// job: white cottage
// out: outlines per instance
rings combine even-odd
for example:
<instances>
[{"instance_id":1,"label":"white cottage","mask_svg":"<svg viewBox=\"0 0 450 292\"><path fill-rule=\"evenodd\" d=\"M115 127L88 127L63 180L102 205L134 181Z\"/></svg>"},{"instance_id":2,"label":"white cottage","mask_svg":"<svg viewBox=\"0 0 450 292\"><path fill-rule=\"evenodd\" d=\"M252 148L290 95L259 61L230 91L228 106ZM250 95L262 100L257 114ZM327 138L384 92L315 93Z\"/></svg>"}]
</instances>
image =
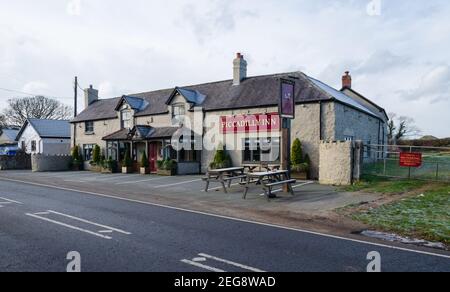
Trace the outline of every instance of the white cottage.
<instances>
[{"instance_id":1,"label":"white cottage","mask_svg":"<svg viewBox=\"0 0 450 292\"><path fill-rule=\"evenodd\" d=\"M19 132L16 139L20 148L24 151L29 154L61 155L70 154L71 140L71 133L69 121L61 120L27 119Z\"/></svg>"}]
</instances>

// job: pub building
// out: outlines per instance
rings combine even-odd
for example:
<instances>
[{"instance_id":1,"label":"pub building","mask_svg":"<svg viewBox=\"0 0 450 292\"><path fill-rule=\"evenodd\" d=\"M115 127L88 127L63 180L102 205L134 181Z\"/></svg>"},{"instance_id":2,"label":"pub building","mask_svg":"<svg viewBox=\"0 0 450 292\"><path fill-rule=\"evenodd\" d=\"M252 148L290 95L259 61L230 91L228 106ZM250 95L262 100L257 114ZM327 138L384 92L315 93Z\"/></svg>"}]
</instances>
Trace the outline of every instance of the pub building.
<instances>
[{"instance_id":1,"label":"pub building","mask_svg":"<svg viewBox=\"0 0 450 292\"><path fill-rule=\"evenodd\" d=\"M318 178L319 148L321 141L330 141L361 140L366 143L382 145L386 143L387 125L388 118L384 109L353 89L351 77L348 71L342 78L342 89L338 90L301 72L295 72L249 77L247 73L247 63L243 55L238 53L233 62L233 79L126 95L120 97L105 99L98 99L98 91L91 86L85 90L85 109L72 120L72 144L80 147L85 161L91 160L93 147L98 144L106 157L110 157L121 163L124 158L126 149L130 149L135 169L138 169L142 153L146 151L152 173L157 170L157 161L168 158L175 159L178 163L178 174L192 174L205 173L213 159L219 145L223 146L232 160L234 166L270 164L276 165L281 163L281 120L279 116L280 90L280 80L290 80L295 83L295 118L291 122L291 140L298 138L302 142L304 153L311 157L311 178ZM174 146L174 135L182 143L189 141L193 145L184 150ZM192 139L186 139L186 129L190 130ZM182 127L184 135L178 135Z\"/></svg>"}]
</instances>

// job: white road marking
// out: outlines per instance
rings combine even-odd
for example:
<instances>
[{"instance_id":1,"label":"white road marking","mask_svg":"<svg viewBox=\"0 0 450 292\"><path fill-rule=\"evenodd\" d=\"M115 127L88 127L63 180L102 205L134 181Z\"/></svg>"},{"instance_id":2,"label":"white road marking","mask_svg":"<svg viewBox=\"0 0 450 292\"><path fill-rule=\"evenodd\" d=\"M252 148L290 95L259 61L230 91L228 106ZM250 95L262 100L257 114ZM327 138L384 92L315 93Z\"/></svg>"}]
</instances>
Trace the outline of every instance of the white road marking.
<instances>
[{"instance_id":1,"label":"white road marking","mask_svg":"<svg viewBox=\"0 0 450 292\"><path fill-rule=\"evenodd\" d=\"M105 239L109 239L108 240L112 239L111 237L107 236L97 233L84 229L54 220L39 216L34 214L26 213L26 215L34 218L52 223L58 225L71 229L86 233L92 235Z\"/></svg>"},{"instance_id":2,"label":"white road marking","mask_svg":"<svg viewBox=\"0 0 450 292\"><path fill-rule=\"evenodd\" d=\"M294 189L299 187L315 183L313 182L307 182L305 183L293 186L292 188ZM273 190L271 193L273 194L278 193L283 191L283 189L276 189L278 190ZM263 193L258 196L264 196L267 194Z\"/></svg>"},{"instance_id":3,"label":"white road marking","mask_svg":"<svg viewBox=\"0 0 450 292\"><path fill-rule=\"evenodd\" d=\"M21 205L24 203L17 201L13 200L2 197L0 197L0 199L7 201L8 202L0 202L0 204L4 203L2 204L10 203L21 204Z\"/></svg>"},{"instance_id":4,"label":"white road marking","mask_svg":"<svg viewBox=\"0 0 450 292\"><path fill-rule=\"evenodd\" d=\"M229 265L235 266L242 269L248 270L254 272L260 273L264 273L265 271L255 268L245 265L241 264L231 261L220 258L206 254L202 253L200 253L199 256L214 260L220 262L225 263Z\"/></svg>"},{"instance_id":5,"label":"white road marking","mask_svg":"<svg viewBox=\"0 0 450 292\"><path fill-rule=\"evenodd\" d=\"M157 189L160 188L175 186L179 185L186 184L194 182L200 181L203 179L197 179L195 180L187 181L176 183L168 184L164 185L160 185L153 187Z\"/></svg>"},{"instance_id":6,"label":"white road marking","mask_svg":"<svg viewBox=\"0 0 450 292\"><path fill-rule=\"evenodd\" d=\"M180 261L182 262L196 267L198 267L209 271L221 273L226 272L226 271L216 268L202 264L201 264L197 262L192 261L184 259Z\"/></svg>"},{"instance_id":7,"label":"white road marking","mask_svg":"<svg viewBox=\"0 0 450 292\"><path fill-rule=\"evenodd\" d=\"M120 229L115 228L108 226L96 223L84 219L69 215L54 211L48 210L48 212L54 214L72 219L78 221L89 224L99 227L104 228L102 229L110 230L127 235L131 235L131 233L124 231Z\"/></svg>"},{"instance_id":8,"label":"white road marking","mask_svg":"<svg viewBox=\"0 0 450 292\"><path fill-rule=\"evenodd\" d=\"M116 183L116 185L120 185L131 184L144 182L153 181L161 180L169 178L170 177L161 177L157 178L147 179L143 180L133 181L126 182Z\"/></svg>"},{"instance_id":9,"label":"white road marking","mask_svg":"<svg viewBox=\"0 0 450 292\"><path fill-rule=\"evenodd\" d=\"M329 238L347 241L356 243L402 251L425 255L450 259L450 255L441 254L405 248L392 245L383 244L357 239L312 231L302 229L267 223L255 221L233 217L210 213L192 210L160 204L148 202L122 197L118 195L117 196L98 193L50 185L3 177L0 176L0 180L13 182L42 187L55 189L94 196L118 200L135 203L151 206L158 207L195 214L207 216L239 222L253 224L268 227L292 231L308 234Z\"/></svg>"}]
</instances>

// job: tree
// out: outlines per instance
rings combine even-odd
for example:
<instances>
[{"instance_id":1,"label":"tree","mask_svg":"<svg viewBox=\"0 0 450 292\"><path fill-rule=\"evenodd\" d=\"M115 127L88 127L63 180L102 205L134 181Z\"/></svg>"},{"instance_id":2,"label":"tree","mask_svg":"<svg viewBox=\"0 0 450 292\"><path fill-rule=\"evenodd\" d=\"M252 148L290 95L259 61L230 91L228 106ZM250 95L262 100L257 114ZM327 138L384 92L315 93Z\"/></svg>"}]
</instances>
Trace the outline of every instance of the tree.
<instances>
[{"instance_id":1,"label":"tree","mask_svg":"<svg viewBox=\"0 0 450 292\"><path fill-rule=\"evenodd\" d=\"M389 114L390 119L388 123L388 138L389 144L396 144L400 140L407 138L413 138L418 136L421 132L419 128L415 124L414 119L406 116L397 116L394 112Z\"/></svg>"},{"instance_id":2,"label":"tree","mask_svg":"<svg viewBox=\"0 0 450 292\"><path fill-rule=\"evenodd\" d=\"M72 118L73 114L73 109L69 106L62 104L60 101L42 96L35 96L37 97L16 98L8 100L8 108L4 110L3 115L5 118L5 123L11 126L22 126L25 121L29 118L44 119L67 120Z\"/></svg>"},{"instance_id":3,"label":"tree","mask_svg":"<svg viewBox=\"0 0 450 292\"><path fill-rule=\"evenodd\" d=\"M99 145L95 145L93 151L92 158L92 162L97 165L100 165L101 159L101 150Z\"/></svg>"},{"instance_id":4,"label":"tree","mask_svg":"<svg viewBox=\"0 0 450 292\"><path fill-rule=\"evenodd\" d=\"M6 119L4 115L0 114L0 131L1 129L6 127Z\"/></svg>"}]
</instances>

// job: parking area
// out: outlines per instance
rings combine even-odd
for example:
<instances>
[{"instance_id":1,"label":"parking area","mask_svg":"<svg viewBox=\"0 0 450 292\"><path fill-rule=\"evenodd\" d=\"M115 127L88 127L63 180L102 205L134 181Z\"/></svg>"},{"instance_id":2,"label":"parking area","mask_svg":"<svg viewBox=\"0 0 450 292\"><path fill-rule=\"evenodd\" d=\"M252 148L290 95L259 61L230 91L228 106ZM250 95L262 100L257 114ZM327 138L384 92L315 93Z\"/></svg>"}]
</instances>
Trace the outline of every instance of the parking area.
<instances>
[{"instance_id":1,"label":"parking area","mask_svg":"<svg viewBox=\"0 0 450 292\"><path fill-rule=\"evenodd\" d=\"M313 181L298 181L293 185L294 195L282 192L281 187L273 191L277 197L268 202L261 186L253 186L249 189L246 200L242 199L244 188L235 180L226 194L219 183L211 183L209 192L205 192L205 183L202 179L204 175L182 176L166 176L131 174L104 174L86 171L78 172L56 172L34 173L30 171L0 171L0 185L2 178L17 181L77 190L92 193L118 197L198 211L240 218L273 222L283 223L287 220L300 220L308 222L318 218L327 218L332 224L335 216L334 210L352 204L357 204L375 199L374 195L366 195L338 192L335 187L321 185Z\"/></svg>"}]
</instances>

